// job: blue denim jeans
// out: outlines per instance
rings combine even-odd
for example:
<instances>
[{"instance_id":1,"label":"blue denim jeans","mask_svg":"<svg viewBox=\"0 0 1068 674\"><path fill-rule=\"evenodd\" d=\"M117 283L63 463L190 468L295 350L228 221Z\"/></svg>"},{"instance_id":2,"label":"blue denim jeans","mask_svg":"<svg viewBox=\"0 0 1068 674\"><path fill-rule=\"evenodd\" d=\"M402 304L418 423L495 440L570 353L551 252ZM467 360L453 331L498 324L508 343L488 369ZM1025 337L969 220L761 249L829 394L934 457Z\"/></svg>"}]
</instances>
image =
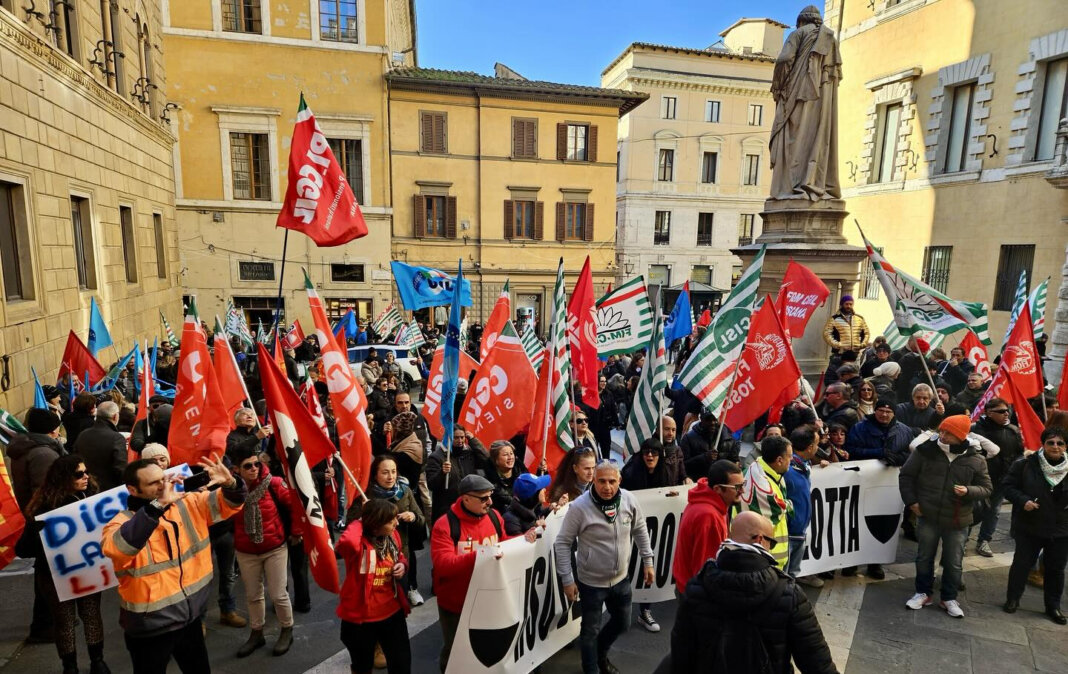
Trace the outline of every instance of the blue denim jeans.
<instances>
[{"instance_id":1,"label":"blue denim jeans","mask_svg":"<svg viewBox=\"0 0 1068 674\"><path fill-rule=\"evenodd\" d=\"M583 674L599 674L598 661L605 656L616 639L628 629L631 621L631 606L632 592L628 579L625 578L614 586L602 588L588 586L577 580L581 613L580 646ZM602 629L601 625L602 606L609 612L609 619Z\"/></svg>"},{"instance_id":2,"label":"blue denim jeans","mask_svg":"<svg viewBox=\"0 0 1068 674\"><path fill-rule=\"evenodd\" d=\"M789 546L789 555L786 572L795 578L797 578L799 573L807 543L807 537L798 537L790 536L788 540Z\"/></svg>"},{"instance_id":3,"label":"blue denim jeans","mask_svg":"<svg viewBox=\"0 0 1068 674\"><path fill-rule=\"evenodd\" d=\"M962 563L968 532L968 528L950 529L941 529L936 522L924 517L919 517L916 528L918 543L916 562L915 589L917 593L933 594L934 576L934 561L940 541L942 545L941 567L943 571L941 587L941 601L956 600L962 576Z\"/></svg>"},{"instance_id":4,"label":"blue denim jeans","mask_svg":"<svg viewBox=\"0 0 1068 674\"><path fill-rule=\"evenodd\" d=\"M214 534L210 534L210 540L212 549L215 555L218 568L219 582L218 605L221 613L233 613L236 609L236 602L232 592L236 582L234 534L232 530Z\"/></svg>"},{"instance_id":5,"label":"blue denim jeans","mask_svg":"<svg viewBox=\"0 0 1068 674\"><path fill-rule=\"evenodd\" d=\"M988 500L988 505L983 508L981 523L977 541L990 541L997 527L999 516L999 511L1004 499L1004 495L1001 485L995 486Z\"/></svg>"}]
</instances>

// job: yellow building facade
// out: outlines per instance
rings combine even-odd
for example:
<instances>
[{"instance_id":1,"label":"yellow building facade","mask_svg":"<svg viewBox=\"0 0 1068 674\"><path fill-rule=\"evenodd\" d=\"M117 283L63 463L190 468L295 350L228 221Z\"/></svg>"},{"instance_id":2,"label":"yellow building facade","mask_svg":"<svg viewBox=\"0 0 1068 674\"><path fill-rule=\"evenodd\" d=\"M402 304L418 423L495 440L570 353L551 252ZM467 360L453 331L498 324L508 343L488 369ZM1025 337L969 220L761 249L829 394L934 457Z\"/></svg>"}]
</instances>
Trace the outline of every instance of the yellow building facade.
<instances>
[{"instance_id":1,"label":"yellow building facade","mask_svg":"<svg viewBox=\"0 0 1068 674\"><path fill-rule=\"evenodd\" d=\"M1060 283L1067 236L1068 195L1051 177L1056 164L1057 124L1065 115L1065 75L1068 68L1068 16L1063 3L1034 0L1007 3L994 0L877 0L873 3L847 3L827 1L826 24L840 31L843 77L839 92L839 162L849 217L845 232L852 244L862 242L853 217L892 264L917 276L956 299L990 304L990 331L996 350L1001 344L1021 270L1028 273L1032 286L1051 276L1045 332L1052 331L1058 293L1068 292ZM857 310L877 333L890 322L890 310L871 272L857 291Z\"/></svg>"},{"instance_id":2,"label":"yellow building facade","mask_svg":"<svg viewBox=\"0 0 1068 674\"><path fill-rule=\"evenodd\" d=\"M597 293L603 292L616 275L615 238L616 131L619 118L647 99L647 94L527 80L498 63L494 76L419 68L400 68L389 73L390 138L394 213L392 249L395 260L437 268L454 275L462 258L465 277L472 282L473 305L468 314L472 321L485 322L505 282L509 281L514 311L539 321L550 309L558 262L563 257L569 285L574 283L588 254Z\"/></svg>"},{"instance_id":3,"label":"yellow building facade","mask_svg":"<svg viewBox=\"0 0 1068 674\"><path fill-rule=\"evenodd\" d=\"M69 330L87 339L90 300L96 298L116 346L103 349L97 356L105 367L132 348L134 340L154 337L160 333L159 310L178 322L181 310L172 164L173 137L167 124L167 79L161 43L162 17L160 0L75 0L65 3L29 3L16 0L0 0L0 289L0 407L18 415L33 402L33 366L44 385L55 382Z\"/></svg>"},{"instance_id":4,"label":"yellow building facade","mask_svg":"<svg viewBox=\"0 0 1068 674\"><path fill-rule=\"evenodd\" d=\"M354 308L361 319L372 318L387 304L391 294L390 255L391 200L389 178L389 116L384 75L391 67L414 63L414 11L410 2L394 0L323 1L317 0L214 0L199 2L170 0L164 36L171 68L171 97L180 108L171 115L176 136L177 216L181 234L182 282L188 294L196 294L203 316L222 315L231 297L255 330L258 320L268 327L281 281L285 322L300 319L307 332L311 325L300 267L306 267L332 317ZM341 247L319 248L308 238L294 232L289 238L284 279L280 278L284 231L274 226L285 193L290 139L302 91L350 182L368 225L369 235Z\"/></svg>"}]
</instances>

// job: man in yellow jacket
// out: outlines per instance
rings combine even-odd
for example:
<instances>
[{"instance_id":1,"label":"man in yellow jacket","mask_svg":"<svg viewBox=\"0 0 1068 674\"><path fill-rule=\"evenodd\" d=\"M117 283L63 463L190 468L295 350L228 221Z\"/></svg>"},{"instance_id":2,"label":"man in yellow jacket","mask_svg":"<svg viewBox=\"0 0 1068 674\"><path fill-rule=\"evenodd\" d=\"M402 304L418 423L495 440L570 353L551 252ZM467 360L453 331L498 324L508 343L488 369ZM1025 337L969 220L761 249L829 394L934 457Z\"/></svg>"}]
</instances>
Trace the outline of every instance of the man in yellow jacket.
<instances>
[{"instance_id":1,"label":"man in yellow jacket","mask_svg":"<svg viewBox=\"0 0 1068 674\"><path fill-rule=\"evenodd\" d=\"M742 511L752 511L767 517L775 527L774 539L764 537L773 543L770 552L779 568L785 570L789 555L788 515L792 510L792 505L786 497L786 483L783 476L789 468L792 456L792 447L788 439L779 436L765 437L760 444L760 457L749 466L742 488L741 499L738 505Z\"/></svg>"},{"instance_id":2,"label":"man in yellow jacket","mask_svg":"<svg viewBox=\"0 0 1068 674\"><path fill-rule=\"evenodd\" d=\"M164 674L172 655L183 673L209 673L210 666L201 626L213 573L208 526L229 518L244 506L246 487L221 461L205 461L200 464L210 476L208 487L195 493L178 492L174 486L182 480L181 476L167 476L154 460L138 460L127 465L123 476L129 493L127 509L117 514L102 530L103 553L112 560L119 584L120 618L135 674ZM221 484L221 489L207 490Z\"/></svg>"},{"instance_id":3,"label":"man in yellow jacket","mask_svg":"<svg viewBox=\"0 0 1068 674\"><path fill-rule=\"evenodd\" d=\"M840 300L840 310L826 322L823 334L824 341L831 347L832 357L837 356L846 351L852 351L858 354L871 342L872 336L864 318L854 312L854 298L849 295L843 295Z\"/></svg>"}]
</instances>

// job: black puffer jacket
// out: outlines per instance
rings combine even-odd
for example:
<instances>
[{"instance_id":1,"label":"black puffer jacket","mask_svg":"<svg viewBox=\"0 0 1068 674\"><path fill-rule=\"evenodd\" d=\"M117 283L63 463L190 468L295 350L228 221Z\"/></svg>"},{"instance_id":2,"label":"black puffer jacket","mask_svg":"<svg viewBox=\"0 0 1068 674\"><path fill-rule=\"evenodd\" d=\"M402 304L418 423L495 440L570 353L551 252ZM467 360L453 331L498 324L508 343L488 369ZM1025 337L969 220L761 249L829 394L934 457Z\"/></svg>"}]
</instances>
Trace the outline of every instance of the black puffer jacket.
<instances>
[{"instance_id":1,"label":"black puffer jacket","mask_svg":"<svg viewBox=\"0 0 1068 674\"><path fill-rule=\"evenodd\" d=\"M935 430L943 419L934 408L934 403L922 410L916 408L911 401L897 404L894 411L896 420L912 428L915 436L925 430Z\"/></svg>"},{"instance_id":2,"label":"black puffer jacket","mask_svg":"<svg viewBox=\"0 0 1068 674\"><path fill-rule=\"evenodd\" d=\"M54 461L67 453L62 443L48 435L37 433L22 433L14 437L6 450L10 461L11 480L15 497L20 507L26 507L34 493L43 483L49 468Z\"/></svg>"},{"instance_id":3,"label":"black puffer jacket","mask_svg":"<svg viewBox=\"0 0 1068 674\"><path fill-rule=\"evenodd\" d=\"M719 646L718 636L728 622L747 621L758 629L768 654L773 672L792 672L791 657L803 674L838 674L812 606L803 591L766 557L750 550L723 548L714 561L707 562L698 575L689 582L679 607L671 637L672 673L677 674L695 674L712 671L714 658L711 652Z\"/></svg>"},{"instance_id":4,"label":"black puffer jacket","mask_svg":"<svg viewBox=\"0 0 1068 674\"><path fill-rule=\"evenodd\" d=\"M989 497L992 489L985 459L980 455L974 446L970 444L951 462L936 440L929 440L917 446L899 473L899 486L903 502L908 506L918 503L922 512L921 516L932 521L943 530L966 528L973 523L973 504ZM957 496L954 492L955 484L967 487L965 496Z\"/></svg>"},{"instance_id":5,"label":"black puffer jacket","mask_svg":"<svg viewBox=\"0 0 1068 674\"><path fill-rule=\"evenodd\" d=\"M984 416L973 425L971 430L975 434L986 438L998 446L999 450L998 454L992 458L987 458L988 471L992 483L995 487L1001 483L1016 460L1023 456L1024 449L1021 433L1017 426L1010 424L1004 425L998 424Z\"/></svg>"},{"instance_id":6,"label":"black puffer jacket","mask_svg":"<svg viewBox=\"0 0 1068 674\"><path fill-rule=\"evenodd\" d=\"M1005 478L1004 484L1005 496L1013 505L1011 532L1014 536L1019 533L1042 538L1059 538L1068 537L1068 478L1063 479L1056 487L1050 487L1041 470L1037 452L1030 456L1013 464ZM1039 509L1031 511L1025 511L1023 505L1029 500L1036 500L1039 504Z\"/></svg>"},{"instance_id":7,"label":"black puffer jacket","mask_svg":"<svg viewBox=\"0 0 1068 674\"><path fill-rule=\"evenodd\" d=\"M738 464L740 458L740 443L733 438L729 428L724 427L718 445L718 452L714 453L709 451L717 433L717 428L714 424L708 431L698 423L693 425L689 431L683 435L679 441L679 446L683 453L685 470L687 475L704 476L713 462L723 458Z\"/></svg>"}]
</instances>

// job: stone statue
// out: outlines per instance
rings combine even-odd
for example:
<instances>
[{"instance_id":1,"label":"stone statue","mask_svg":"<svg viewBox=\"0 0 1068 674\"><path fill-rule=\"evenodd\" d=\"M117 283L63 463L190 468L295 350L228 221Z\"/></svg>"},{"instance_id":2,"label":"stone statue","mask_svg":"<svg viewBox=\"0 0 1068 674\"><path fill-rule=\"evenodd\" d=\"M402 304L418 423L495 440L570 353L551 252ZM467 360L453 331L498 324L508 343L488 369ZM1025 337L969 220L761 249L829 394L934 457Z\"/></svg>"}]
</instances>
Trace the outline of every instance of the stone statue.
<instances>
[{"instance_id":1,"label":"stone statue","mask_svg":"<svg viewBox=\"0 0 1068 674\"><path fill-rule=\"evenodd\" d=\"M812 201L841 198L837 159L837 90L841 75L841 59L838 42L831 30L824 26L818 8L811 5L800 11L796 30L789 35L775 63L771 92L776 104L775 117L771 133L770 153L773 172L771 191L771 199L806 199Z\"/></svg>"}]
</instances>

